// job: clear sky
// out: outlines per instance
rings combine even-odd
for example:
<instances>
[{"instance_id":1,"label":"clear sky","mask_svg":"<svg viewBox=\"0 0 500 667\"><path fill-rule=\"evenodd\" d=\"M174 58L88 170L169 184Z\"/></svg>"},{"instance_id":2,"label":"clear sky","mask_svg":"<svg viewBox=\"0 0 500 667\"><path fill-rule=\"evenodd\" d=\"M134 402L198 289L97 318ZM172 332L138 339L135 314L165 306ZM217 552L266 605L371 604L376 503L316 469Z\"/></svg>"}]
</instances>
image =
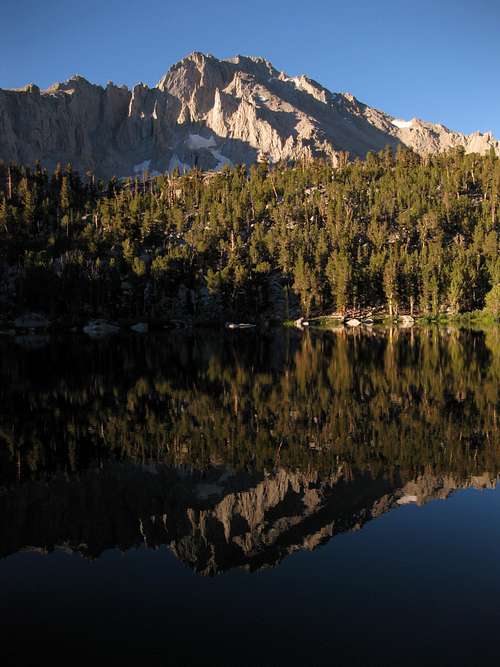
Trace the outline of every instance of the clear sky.
<instances>
[{"instance_id":1,"label":"clear sky","mask_svg":"<svg viewBox=\"0 0 500 667\"><path fill-rule=\"evenodd\" d=\"M260 55L291 75L306 73L333 91L351 91L358 99L401 118L420 117L464 132L491 130L500 138L500 0L278 0L176 0L77 0L0 0L0 87L17 87L32 81L43 87L77 73L94 82L105 84L108 80L129 85L142 81L153 86L171 65L192 51L207 52L221 58L237 54Z\"/></svg>"}]
</instances>

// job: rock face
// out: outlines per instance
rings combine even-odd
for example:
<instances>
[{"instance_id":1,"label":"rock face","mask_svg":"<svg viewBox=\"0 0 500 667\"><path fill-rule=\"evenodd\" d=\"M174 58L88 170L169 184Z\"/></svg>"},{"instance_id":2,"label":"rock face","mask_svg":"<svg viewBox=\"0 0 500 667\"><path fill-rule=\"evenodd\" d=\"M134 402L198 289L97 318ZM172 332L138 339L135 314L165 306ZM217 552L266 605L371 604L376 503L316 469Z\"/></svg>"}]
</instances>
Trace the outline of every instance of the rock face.
<instances>
[{"instance_id":1,"label":"rock face","mask_svg":"<svg viewBox=\"0 0 500 667\"><path fill-rule=\"evenodd\" d=\"M488 133L464 135L418 119L400 120L364 104L348 93L332 93L306 76L289 77L263 58L237 56L228 60L219 60L209 54L193 53L172 67L154 88L139 84L131 90L110 83L104 88L77 76L43 91L31 84L18 90L0 90L0 159L29 165L38 160L49 168L70 162L81 172L92 170L100 176L130 176L198 166L204 169L219 169L226 164L251 163L262 157L273 162L323 156L337 162L348 154L363 157L368 152L403 144L422 154L437 152L461 145L465 151L484 153L492 148L500 155L500 143Z\"/></svg>"}]
</instances>

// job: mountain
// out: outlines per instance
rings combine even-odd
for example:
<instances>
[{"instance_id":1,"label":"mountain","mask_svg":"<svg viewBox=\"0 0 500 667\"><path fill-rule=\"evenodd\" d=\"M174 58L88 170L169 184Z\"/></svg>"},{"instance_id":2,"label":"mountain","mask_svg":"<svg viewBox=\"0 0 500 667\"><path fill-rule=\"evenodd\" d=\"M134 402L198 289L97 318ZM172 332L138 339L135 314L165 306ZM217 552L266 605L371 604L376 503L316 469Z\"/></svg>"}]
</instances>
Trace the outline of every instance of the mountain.
<instances>
[{"instance_id":1,"label":"mountain","mask_svg":"<svg viewBox=\"0 0 500 667\"><path fill-rule=\"evenodd\" d=\"M131 90L110 83L104 88L77 76L42 91L33 84L14 90L0 90L0 160L30 165L38 160L49 168L70 162L80 171L92 170L100 176L128 176L148 171L152 173L198 166L203 169L218 169L226 164L251 163L262 158L275 162L323 156L338 163L346 152L353 156L364 157L368 151L379 151L388 145L393 149L402 144L423 155L461 146L467 152L485 153L492 148L500 155L500 143L489 133L460 134L445 127L416 119L401 120L364 104L348 93L333 93L306 76L289 77L263 58L239 56L226 60L195 52L174 65L152 89L140 83Z\"/></svg>"},{"instance_id":2,"label":"mountain","mask_svg":"<svg viewBox=\"0 0 500 667\"><path fill-rule=\"evenodd\" d=\"M5 519L0 527L0 558L27 547L50 551L58 547L77 551L90 558L96 558L107 549L118 547L125 550L142 545L153 549L165 544L183 563L203 575L213 575L237 567L253 570L274 566L296 550L312 550L343 532L361 529L368 521L408 503L423 504L433 499L445 499L456 490L466 488L494 488L498 478L490 473L458 479L451 474L424 473L417 476L397 470L378 475L341 465L336 471L322 474L313 470L303 471L280 468L264 473L237 471L215 466L202 472L160 465L140 466L116 464L104 470L89 470L79 478L69 479L61 475L48 480L34 481L0 490L0 510Z\"/></svg>"}]
</instances>

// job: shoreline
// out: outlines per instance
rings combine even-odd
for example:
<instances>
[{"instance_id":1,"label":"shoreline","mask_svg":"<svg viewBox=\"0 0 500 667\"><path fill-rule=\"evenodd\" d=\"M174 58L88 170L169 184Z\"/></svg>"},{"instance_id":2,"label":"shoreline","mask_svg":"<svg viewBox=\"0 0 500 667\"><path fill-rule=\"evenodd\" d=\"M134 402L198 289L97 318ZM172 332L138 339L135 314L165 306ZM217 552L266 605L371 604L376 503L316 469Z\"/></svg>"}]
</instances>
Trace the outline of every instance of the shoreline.
<instances>
[{"instance_id":1,"label":"shoreline","mask_svg":"<svg viewBox=\"0 0 500 667\"><path fill-rule=\"evenodd\" d=\"M500 320L486 314L476 311L454 315L424 316L411 317L407 315L396 318L381 315L365 318L330 316L317 316L306 319L290 320L265 320L260 322L216 321L184 321L178 320L166 321L154 320L146 318L109 320L101 318L76 323L72 322L50 321L20 323L15 320L8 320L0 323L0 337L7 338L30 335L69 334L83 334L96 338L125 333L139 335L155 334L173 332L217 332L226 331L230 333L245 331L259 334L278 329L305 331L352 331L358 329L362 331L389 329L407 330L416 327L439 327L454 326L460 328L470 328L487 329L500 326Z\"/></svg>"}]
</instances>

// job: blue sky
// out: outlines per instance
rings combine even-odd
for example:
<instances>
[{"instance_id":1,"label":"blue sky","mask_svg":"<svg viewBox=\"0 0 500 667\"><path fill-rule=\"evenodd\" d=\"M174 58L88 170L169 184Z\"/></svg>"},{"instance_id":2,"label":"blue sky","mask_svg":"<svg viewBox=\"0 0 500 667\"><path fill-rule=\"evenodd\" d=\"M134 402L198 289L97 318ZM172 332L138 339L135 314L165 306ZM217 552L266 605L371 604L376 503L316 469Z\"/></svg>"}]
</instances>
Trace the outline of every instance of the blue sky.
<instances>
[{"instance_id":1,"label":"blue sky","mask_svg":"<svg viewBox=\"0 0 500 667\"><path fill-rule=\"evenodd\" d=\"M129 85L142 81L153 86L173 63L195 50L223 57L239 54L265 56L277 67L293 75L306 73L333 91L350 91L361 100L402 118L421 117L464 132L491 130L500 138L500 0L410 0L404 1L382 0L305 1L241 0L186 1L152 0L145 2L125 0L0 0L0 87L17 87L32 81L43 87L78 73L94 82L105 84L108 80Z\"/></svg>"}]
</instances>

